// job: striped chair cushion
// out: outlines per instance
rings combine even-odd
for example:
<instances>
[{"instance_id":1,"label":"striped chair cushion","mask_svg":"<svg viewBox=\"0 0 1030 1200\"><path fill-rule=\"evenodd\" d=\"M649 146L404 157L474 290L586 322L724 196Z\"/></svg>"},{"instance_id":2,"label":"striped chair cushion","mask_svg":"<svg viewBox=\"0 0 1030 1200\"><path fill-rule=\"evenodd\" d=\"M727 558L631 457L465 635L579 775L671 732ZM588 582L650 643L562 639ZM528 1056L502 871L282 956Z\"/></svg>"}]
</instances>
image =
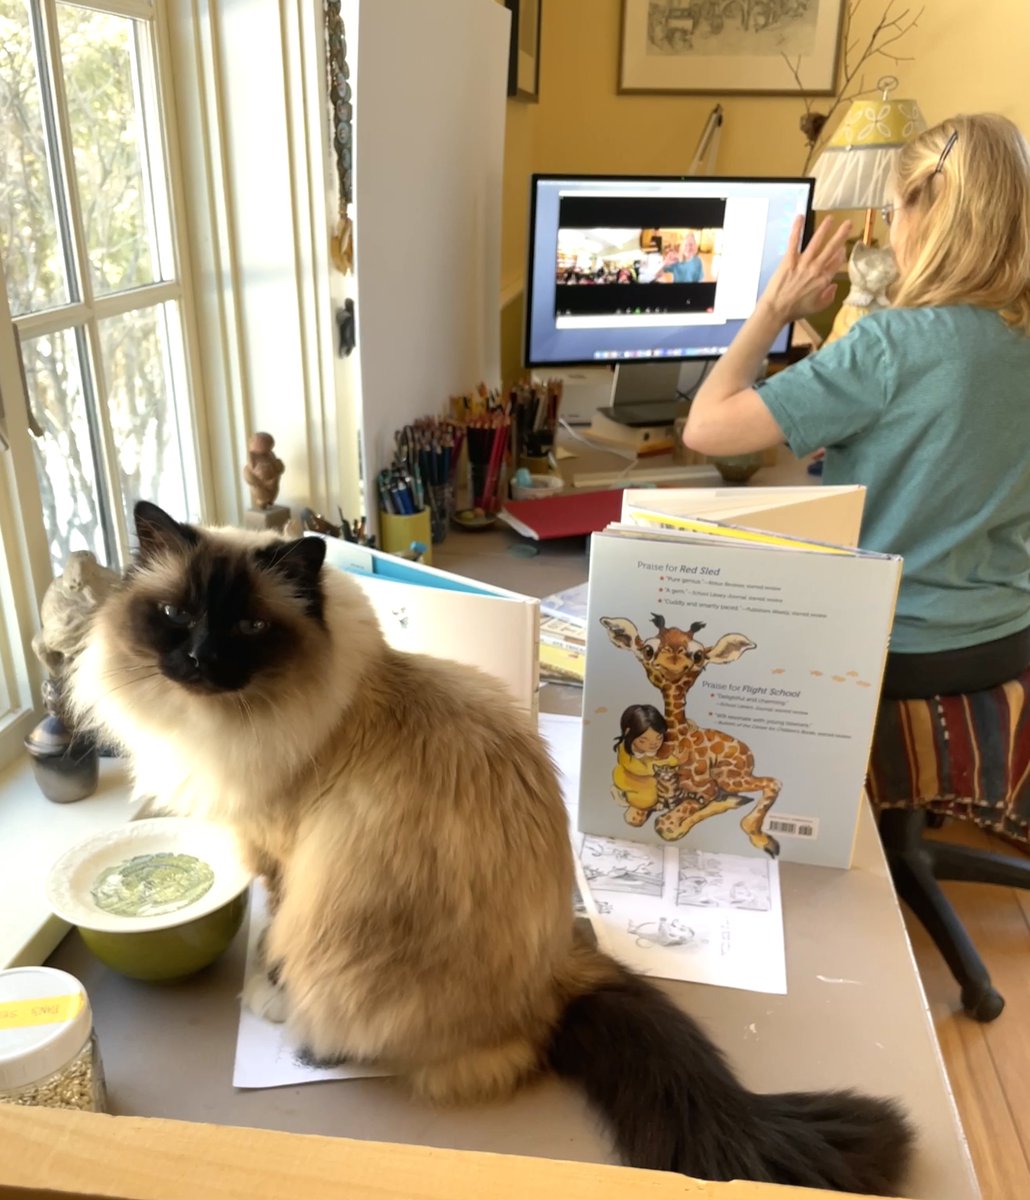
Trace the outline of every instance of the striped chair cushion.
<instances>
[{"instance_id":1,"label":"striped chair cushion","mask_svg":"<svg viewBox=\"0 0 1030 1200\"><path fill-rule=\"evenodd\" d=\"M876 726L868 779L869 796L876 807L918 809L966 819L1025 845L1030 845L1030 668L1019 677L995 688L969 694L914 700L882 700Z\"/></svg>"}]
</instances>

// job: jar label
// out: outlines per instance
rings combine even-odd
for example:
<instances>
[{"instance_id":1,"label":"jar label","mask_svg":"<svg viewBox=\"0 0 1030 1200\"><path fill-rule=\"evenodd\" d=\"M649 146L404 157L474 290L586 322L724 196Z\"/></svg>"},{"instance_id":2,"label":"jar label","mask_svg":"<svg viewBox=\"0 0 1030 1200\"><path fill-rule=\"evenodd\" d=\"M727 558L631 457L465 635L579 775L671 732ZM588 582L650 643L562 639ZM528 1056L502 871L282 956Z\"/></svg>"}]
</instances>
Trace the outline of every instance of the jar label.
<instances>
[{"instance_id":1,"label":"jar label","mask_svg":"<svg viewBox=\"0 0 1030 1200\"><path fill-rule=\"evenodd\" d=\"M84 1006L84 996L80 993L48 997L41 997L11 1001L0 1001L0 1030L64 1023L74 1019Z\"/></svg>"}]
</instances>

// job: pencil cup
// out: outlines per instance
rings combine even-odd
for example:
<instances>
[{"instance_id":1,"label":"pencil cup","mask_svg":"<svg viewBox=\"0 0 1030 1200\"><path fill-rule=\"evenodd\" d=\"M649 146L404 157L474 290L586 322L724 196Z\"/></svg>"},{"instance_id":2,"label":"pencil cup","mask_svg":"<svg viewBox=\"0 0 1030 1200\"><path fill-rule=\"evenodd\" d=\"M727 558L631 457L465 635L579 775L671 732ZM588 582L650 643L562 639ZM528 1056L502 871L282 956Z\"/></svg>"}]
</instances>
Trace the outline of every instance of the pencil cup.
<instances>
[{"instance_id":1,"label":"pencil cup","mask_svg":"<svg viewBox=\"0 0 1030 1200\"><path fill-rule=\"evenodd\" d=\"M418 542L426 547L421 560L429 566L432 562L432 527L429 510L426 508L413 514L402 515L392 514L380 510L379 519L380 543L381 548L388 553L402 555L408 552L413 542Z\"/></svg>"},{"instance_id":2,"label":"pencil cup","mask_svg":"<svg viewBox=\"0 0 1030 1200\"><path fill-rule=\"evenodd\" d=\"M492 482L489 464L485 463L469 463L469 507L480 507L487 513L494 513L499 507L498 477L496 471Z\"/></svg>"}]
</instances>

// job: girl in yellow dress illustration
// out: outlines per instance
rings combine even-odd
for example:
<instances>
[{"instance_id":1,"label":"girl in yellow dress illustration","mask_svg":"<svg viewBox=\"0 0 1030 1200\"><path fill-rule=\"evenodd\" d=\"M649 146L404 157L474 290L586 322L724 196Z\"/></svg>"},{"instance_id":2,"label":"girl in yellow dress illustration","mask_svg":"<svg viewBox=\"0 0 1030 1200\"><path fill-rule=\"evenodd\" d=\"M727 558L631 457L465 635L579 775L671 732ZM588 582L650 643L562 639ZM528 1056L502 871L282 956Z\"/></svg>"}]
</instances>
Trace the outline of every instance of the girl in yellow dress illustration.
<instances>
[{"instance_id":1,"label":"girl in yellow dress illustration","mask_svg":"<svg viewBox=\"0 0 1030 1200\"><path fill-rule=\"evenodd\" d=\"M674 757L658 758L668 727L663 714L652 705L632 705L624 711L620 720L621 731L614 744L618 760L613 771L612 797L619 803L627 806L624 815L626 822L635 827L643 826L659 801L658 788L654 769L656 765L677 765Z\"/></svg>"}]
</instances>

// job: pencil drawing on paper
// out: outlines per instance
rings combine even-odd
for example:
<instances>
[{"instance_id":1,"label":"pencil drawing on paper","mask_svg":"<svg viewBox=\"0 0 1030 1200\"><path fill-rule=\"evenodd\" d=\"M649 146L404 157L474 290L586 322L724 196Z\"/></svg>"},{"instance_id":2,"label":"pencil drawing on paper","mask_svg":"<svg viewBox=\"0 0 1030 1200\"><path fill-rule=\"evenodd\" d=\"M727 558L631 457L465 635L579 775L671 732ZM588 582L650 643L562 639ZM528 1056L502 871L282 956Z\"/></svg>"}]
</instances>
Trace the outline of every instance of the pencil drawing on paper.
<instances>
[{"instance_id":1,"label":"pencil drawing on paper","mask_svg":"<svg viewBox=\"0 0 1030 1200\"><path fill-rule=\"evenodd\" d=\"M592 890L622 892L661 898L664 878L664 854L662 849L642 844L621 842L611 838L587 835L584 839L581 854L581 861L586 878Z\"/></svg>"},{"instance_id":2,"label":"pencil drawing on paper","mask_svg":"<svg viewBox=\"0 0 1030 1200\"><path fill-rule=\"evenodd\" d=\"M692 907L713 907L768 912L771 907L771 891L768 860L682 849L679 854L679 864L677 890L677 905Z\"/></svg>"},{"instance_id":3,"label":"pencil drawing on paper","mask_svg":"<svg viewBox=\"0 0 1030 1200\"><path fill-rule=\"evenodd\" d=\"M647 54L664 56L808 55L812 53L821 0L688 0L650 0L648 9Z\"/></svg>"},{"instance_id":4,"label":"pencil drawing on paper","mask_svg":"<svg viewBox=\"0 0 1030 1200\"><path fill-rule=\"evenodd\" d=\"M664 949L681 948L699 948L707 943L707 938L676 918L662 917L656 920L641 922L627 921L627 933L634 937L638 946L644 949L659 947Z\"/></svg>"}]
</instances>

